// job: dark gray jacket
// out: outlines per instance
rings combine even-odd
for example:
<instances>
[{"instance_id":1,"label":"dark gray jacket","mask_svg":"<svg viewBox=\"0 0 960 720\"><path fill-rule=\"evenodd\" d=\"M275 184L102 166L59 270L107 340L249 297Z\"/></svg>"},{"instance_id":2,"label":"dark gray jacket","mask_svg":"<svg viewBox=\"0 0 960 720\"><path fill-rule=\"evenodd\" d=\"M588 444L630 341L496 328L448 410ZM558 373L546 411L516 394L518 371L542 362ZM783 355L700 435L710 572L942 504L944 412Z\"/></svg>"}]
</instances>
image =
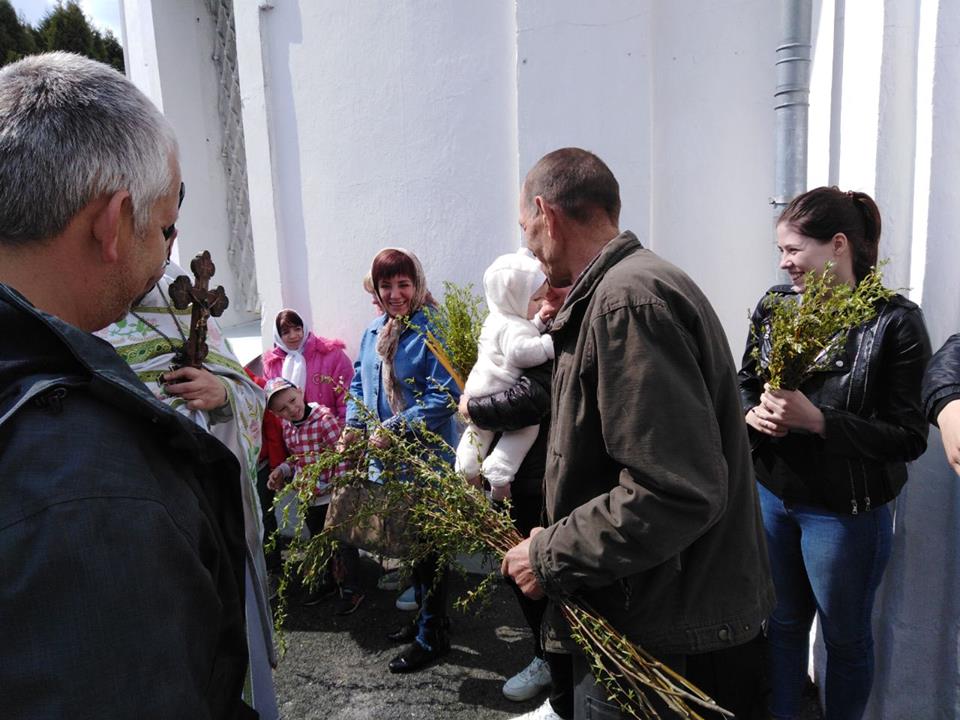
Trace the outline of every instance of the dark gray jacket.
<instances>
[{"instance_id":1,"label":"dark gray jacket","mask_svg":"<svg viewBox=\"0 0 960 720\"><path fill-rule=\"evenodd\" d=\"M922 409L925 417L932 425L937 425L937 418L947 403L960 398L960 334L951 335L941 348L931 358L924 374L922 385Z\"/></svg>"},{"instance_id":2,"label":"dark gray jacket","mask_svg":"<svg viewBox=\"0 0 960 720\"><path fill-rule=\"evenodd\" d=\"M553 387L552 421L545 486L549 526L531 541L531 559L536 574L549 594L581 597L629 638L655 653L700 653L740 644L754 637L773 605L773 591L744 421L741 413L732 357L719 321L700 289L681 271L646 249L627 231L610 242L574 285L552 328L556 356Z\"/></svg>"},{"instance_id":3,"label":"dark gray jacket","mask_svg":"<svg viewBox=\"0 0 960 720\"><path fill-rule=\"evenodd\" d=\"M5 718L257 718L240 700L247 664L243 595L244 544L237 461L223 445L182 416L156 401L109 344L39 311L7 286L0 285L0 562L0 693Z\"/></svg>"}]
</instances>

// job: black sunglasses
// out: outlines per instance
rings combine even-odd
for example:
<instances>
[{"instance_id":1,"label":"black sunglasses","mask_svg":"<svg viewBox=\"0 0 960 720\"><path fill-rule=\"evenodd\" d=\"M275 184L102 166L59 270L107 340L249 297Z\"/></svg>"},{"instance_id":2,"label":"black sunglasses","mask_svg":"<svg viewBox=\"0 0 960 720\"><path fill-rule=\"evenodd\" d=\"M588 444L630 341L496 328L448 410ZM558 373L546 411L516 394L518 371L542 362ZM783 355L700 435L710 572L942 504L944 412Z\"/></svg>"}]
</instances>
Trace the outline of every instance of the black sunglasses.
<instances>
[{"instance_id":1,"label":"black sunglasses","mask_svg":"<svg viewBox=\"0 0 960 720\"><path fill-rule=\"evenodd\" d=\"M162 233L165 240L169 241L173 236L176 231L175 223L162 229ZM182 181L179 188L178 211L182 205L185 193L185 185Z\"/></svg>"}]
</instances>

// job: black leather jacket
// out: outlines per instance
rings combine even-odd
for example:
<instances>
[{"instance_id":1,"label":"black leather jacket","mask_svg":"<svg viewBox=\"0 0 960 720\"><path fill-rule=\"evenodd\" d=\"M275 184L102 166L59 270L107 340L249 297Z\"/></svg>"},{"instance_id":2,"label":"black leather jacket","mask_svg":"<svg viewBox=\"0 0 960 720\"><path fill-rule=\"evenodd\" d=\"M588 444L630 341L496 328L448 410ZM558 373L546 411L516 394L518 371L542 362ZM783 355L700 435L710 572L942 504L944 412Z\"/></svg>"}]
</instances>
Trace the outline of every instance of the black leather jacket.
<instances>
[{"instance_id":1,"label":"black leather jacket","mask_svg":"<svg viewBox=\"0 0 960 720\"><path fill-rule=\"evenodd\" d=\"M511 489L511 495L541 495L546 463L546 447L550 423L551 382L553 362L549 361L537 367L527 369L514 385L502 392L480 397L471 397L468 403L468 409L471 421L482 429L499 432L515 430L540 423L540 430L536 440L527 453L516 474Z\"/></svg>"},{"instance_id":2,"label":"black leather jacket","mask_svg":"<svg viewBox=\"0 0 960 720\"><path fill-rule=\"evenodd\" d=\"M922 393L924 414L931 424L938 425L937 418L945 405L951 401L960 398L960 334L956 334L949 337L941 349L934 354L930 361L923 379Z\"/></svg>"},{"instance_id":3,"label":"black leather jacket","mask_svg":"<svg viewBox=\"0 0 960 720\"><path fill-rule=\"evenodd\" d=\"M851 331L844 347L829 359L828 369L816 372L798 388L822 411L825 421L825 437L795 430L782 438L772 438L749 429L757 480L782 499L853 514L875 508L895 498L907 480L906 462L917 458L926 448L927 425L920 403L921 380L930 355L930 346L920 307L899 295L880 307L877 318ZM761 300L751 319L751 330L738 379L744 414L758 404L763 388L753 350L760 337L760 364L766 364L769 348L763 338L768 332L769 311ZM783 295L796 294L788 285L771 287L771 292Z\"/></svg>"}]
</instances>

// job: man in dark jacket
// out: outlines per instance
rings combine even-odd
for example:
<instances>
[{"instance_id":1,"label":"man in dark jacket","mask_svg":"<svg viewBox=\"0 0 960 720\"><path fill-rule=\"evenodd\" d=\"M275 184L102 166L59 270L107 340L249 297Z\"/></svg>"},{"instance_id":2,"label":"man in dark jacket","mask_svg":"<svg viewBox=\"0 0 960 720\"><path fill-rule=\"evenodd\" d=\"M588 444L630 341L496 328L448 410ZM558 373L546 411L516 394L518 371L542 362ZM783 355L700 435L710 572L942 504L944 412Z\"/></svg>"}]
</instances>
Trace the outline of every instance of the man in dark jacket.
<instances>
[{"instance_id":1,"label":"man in dark jacket","mask_svg":"<svg viewBox=\"0 0 960 720\"><path fill-rule=\"evenodd\" d=\"M503 568L529 596L578 596L632 640L693 680L741 717L749 717L758 701L762 662L759 626L773 606L773 593L746 433L738 397L733 360L721 325L705 296L683 272L642 247L634 234L618 230L619 186L605 164L591 153L570 147L546 155L528 174L520 197L520 222L529 247L540 259L552 286L573 286L551 329L557 353L553 379L552 425L545 485L548 526L508 552ZM574 650L577 718L590 717L595 708L618 717L604 690L591 679L587 660L569 641L561 622L551 622L552 639Z\"/></svg>"},{"instance_id":2,"label":"man in dark jacket","mask_svg":"<svg viewBox=\"0 0 960 720\"><path fill-rule=\"evenodd\" d=\"M131 303L158 281L176 231L180 174L173 131L149 100L117 71L75 55L55 53L27 58L0 71L0 374L0 610L2 715L13 718L256 718L241 700L247 661L243 608L243 525L237 460L222 444L155 399L110 345L88 334L127 314Z\"/></svg>"},{"instance_id":3,"label":"man in dark jacket","mask_svg":"<svg viewBox=\"0 0 960 720\"><path fill-rule=\"evenodd\" d=\"M955 472L960 475L960 333L951 336L930 360L923 380L922 395L924 413L929 422L940 429L943 448L948 461Z\"/></svg>"}]
</instances>

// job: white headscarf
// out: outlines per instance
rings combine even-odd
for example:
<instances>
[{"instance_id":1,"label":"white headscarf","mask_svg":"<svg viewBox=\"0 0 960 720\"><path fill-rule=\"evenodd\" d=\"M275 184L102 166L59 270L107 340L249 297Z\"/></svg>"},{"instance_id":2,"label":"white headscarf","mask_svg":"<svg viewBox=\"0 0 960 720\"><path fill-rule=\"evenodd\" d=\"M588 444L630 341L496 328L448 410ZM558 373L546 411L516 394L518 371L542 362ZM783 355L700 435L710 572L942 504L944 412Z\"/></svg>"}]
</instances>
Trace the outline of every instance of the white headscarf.
<instances>
[{"instance_id":1,"label":"white headscarf","mask_svg":"<svg viewBox=\"0 0 960 720\"><path fill-rule=\"evenodd\" d=\"M296 349L290 349L283 341L274 321L274 340L276 348L285 354L282 366L281 376L293 383L301 390L305 390L307 375L307 364L302 352L309 335L307 327L303 326L303 336Z\"/></svg>"}]
</instances>

